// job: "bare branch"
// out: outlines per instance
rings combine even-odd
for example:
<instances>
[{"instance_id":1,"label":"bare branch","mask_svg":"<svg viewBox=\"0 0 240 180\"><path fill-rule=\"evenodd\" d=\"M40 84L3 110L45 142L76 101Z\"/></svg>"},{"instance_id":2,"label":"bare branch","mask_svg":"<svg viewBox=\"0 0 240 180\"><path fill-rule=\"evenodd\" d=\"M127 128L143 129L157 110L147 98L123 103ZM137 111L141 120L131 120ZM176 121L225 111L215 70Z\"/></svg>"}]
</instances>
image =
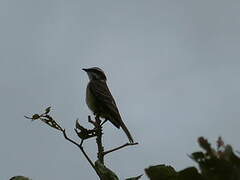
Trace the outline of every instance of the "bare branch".
<instances>
[{"instance_id":1,"label":"bare branch","mask_svg":"<svg viewBox=\"0 0 240 180\"><path fill-rule=\"evenodd\" d=\"M84 150L82 145L83 141L83 139L80 144L79 144L73 140L68 137L65 131L65 129L62 131L65 139L74 144L81 150L85 157L88 161L92 167L98 175L100 178L100 175L97 170L94 164L88 156Z\"/></svg>"},{"instance_id":2,"label":"bare branch","mask_svg":"<svg viewBox=\"0 0 240 180\"><path fill-rule=\"evenodd\" d=\"M65 139L79 147L81 145L79 144L73 140L69 138L68 137L66 133L65 129L62 131Z\"/></svg>"},{"instance_id":3,"label":"bare branch","mask_svg":"<svg viewBox=\"0 0 240 180\"><path fill-rule=\"evenodd\" d=\"M24 116L25 118L30 119L33 121L35 120L39 120L45 123L51 127L60 131L63 133L64 138L78 147L84 155L87 160L100 178L101 178L101 176L97 170L94 164L88 156L87 154L84 150L82 145L85 138L86 139L95 136L94 131L96 130L88 130L83 127L76 121L79 124L76 124L76 129L75 130L77 134L81 139L81 143L79 144L75 141L69 138L66 133L65 129L60 126L49 114L51 107L47 107L49 108L45 109L45 112L39 115L40 114L34 114L32 117ZM77 130L78 128L80 131L79 133Z\"/></svg>"},{"instance_id":4,"label":"bare branch","mask_svg":"<svg viewBox=\"0 0 240 180\"><path fill-rule=\"evenodd\" d=\"M139 145L138 144L138 142L134 142L136 143L127 143L118 147L112 149L107 151L103 152L103 155L109 154L110 153L121 149L127 146Z\"/></svg>"},{"instance_id":5,"label":"bare branch","mask_svg":"<svg viewBox=\"0 0 240 180\"><path fill-rule=\"evenodd\" d=\"M100 171L97 167L92 161L85 151L83 147L83 144L84 140L94 137L96 137L96 141L98 150L97 156L98 160L95 162L98 162L104 166L104 156L109 153L116 151L130 145L136 145L139 143L127 143L123 145L113 149L104 152L104 148L102 140L103 138L103 130L102 128L103 124L108 120L106 120L102 123L100 119L98 114L95 114L95 121L90 119L92 118L90 116L88 116L88 122L95 126L91 129L87 129L84 127L76 120L75 129L74 129L76 133L81 140L81 142L79 143L73 140L67 136L66 131L66 130L59 125L49 114L51 110L51 107L47 107L49 108L46 108L44 113L40 114L36 114L32 115L32 117L25 116L25 118L30 119L33 121L38 120L39 120L45 123L51 127L58 130L62 132L65 139L78 147L81 151L87 160L88 162L95 171L101 180L105 179L104 173Z\"/></svg>"}]
</instances>

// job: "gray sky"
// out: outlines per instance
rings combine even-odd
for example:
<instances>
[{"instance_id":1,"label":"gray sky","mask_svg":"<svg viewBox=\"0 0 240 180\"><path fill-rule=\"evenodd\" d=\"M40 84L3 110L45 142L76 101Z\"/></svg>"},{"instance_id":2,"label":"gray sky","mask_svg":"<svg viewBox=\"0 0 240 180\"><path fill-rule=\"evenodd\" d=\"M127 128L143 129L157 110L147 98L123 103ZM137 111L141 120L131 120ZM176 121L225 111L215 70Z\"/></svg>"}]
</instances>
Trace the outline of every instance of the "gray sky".
<instances>
[{"instance_id":1,"label":"gray sky","mask_svg":"<svg viewBox=\"0 0 240 180\"><path fill-rule=\"evenodd\" d=\"M70 136L77 139L72 129L77 118L87 126L87 117L90 113L85 104L85 89L88 79L86 74L79 69L85 67L98 66L104 69L108 77L108 84L116 100L124 120L132 133L139 146L127 148L106 157L106 165L118 174L121 179L143 173L144 168L150 165L163 164L172 165L178 170L194 164L186 155L199 149L195 139L200 136L205 136L214 143L220 134L227 143L232 144L236 149L240 149L239 141L240 91L239 81L240 69L240 12L240 1L205 0L201 1L172 0L154 1L133 0L129 1L103 1L21 0L1 0L0 5L0 56L1 114L0 139L1 143L0 154L1 179L6 179L17 174L28 176L35 180L96 179L96 175L78 149L64 139L60 133L39 122L32 123L22 117L40 111L50 105L54 108L52 114L62 126L66 128ZM120 145L127 141L125 134L108 123L104 127L104 141L106 149ZM86 151L95 159L95 141L91 140L85 144Z\"/></svg>"}]
</instances>

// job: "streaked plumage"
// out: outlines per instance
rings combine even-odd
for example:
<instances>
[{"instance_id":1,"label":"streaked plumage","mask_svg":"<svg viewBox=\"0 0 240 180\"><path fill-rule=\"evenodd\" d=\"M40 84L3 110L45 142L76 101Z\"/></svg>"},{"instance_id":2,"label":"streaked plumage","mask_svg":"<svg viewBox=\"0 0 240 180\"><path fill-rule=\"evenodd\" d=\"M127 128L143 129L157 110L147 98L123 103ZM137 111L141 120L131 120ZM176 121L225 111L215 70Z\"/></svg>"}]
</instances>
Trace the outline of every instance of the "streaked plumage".
<instances>
[{"instance_id":1,"label":"streaked plumage","mask_svg":"<svg viewBox=\"0 0 240 180\"><path fill-rule=\"evenodd\" d=\"M95 68L83 69L83 70L87 72L88 75L90 80L87 86L86 95L86 102L89 108L94 114L98 114L99 116L108 120L115 126L118 128L122 128L128 137L129 141L133 143L133 139L131 135L123 121L121 117L114 99L107 85L106 81L106 77L104 73L100 68L94 67Z\"/></svg>"}]
</instances>

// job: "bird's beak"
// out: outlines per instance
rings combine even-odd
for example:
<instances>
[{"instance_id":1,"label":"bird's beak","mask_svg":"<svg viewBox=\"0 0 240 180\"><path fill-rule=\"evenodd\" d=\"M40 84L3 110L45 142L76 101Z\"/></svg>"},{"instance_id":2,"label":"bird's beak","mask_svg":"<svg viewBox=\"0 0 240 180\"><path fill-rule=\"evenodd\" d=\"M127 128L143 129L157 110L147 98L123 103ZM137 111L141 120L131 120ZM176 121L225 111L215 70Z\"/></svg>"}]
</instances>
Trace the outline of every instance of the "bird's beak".
<instances>
[{"instance_id":1,"label":"bird's beak","mask_svg":"<svg viewBox=\"0 0 240 180\"><path fill-rule=\"evenodd\" d=\"M86 72L89 70L84 68L81 70L84 70Z\"/></svg>"}]
</instances>

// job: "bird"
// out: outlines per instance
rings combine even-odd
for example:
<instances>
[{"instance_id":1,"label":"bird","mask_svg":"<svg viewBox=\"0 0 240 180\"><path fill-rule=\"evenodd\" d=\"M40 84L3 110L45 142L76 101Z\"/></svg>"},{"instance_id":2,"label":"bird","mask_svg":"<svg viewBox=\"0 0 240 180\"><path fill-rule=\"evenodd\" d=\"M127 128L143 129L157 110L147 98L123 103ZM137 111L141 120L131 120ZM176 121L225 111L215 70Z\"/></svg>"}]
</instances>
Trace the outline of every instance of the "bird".
<instances>
[{"instance_id":1,"label":"bird","mask_svg":"<svg viewBox=\"0 0 240 180\"><path fill-rule=\"evenodd\" d=\"M101 118L104 118L105 120L109 120L113 125L119 129L121 127L127 136L129 140L130 143L133 143L134 141L128 129L124 123L122 119L115 101L107 85L107 78L103 70L98 67L93 67L91 68L85 68L81 69L84 70L87 74L89 78L89 81L86 90L86 103L88 107L93 113L93 114L97 115Z\"/></svg>"}]
</instances>

